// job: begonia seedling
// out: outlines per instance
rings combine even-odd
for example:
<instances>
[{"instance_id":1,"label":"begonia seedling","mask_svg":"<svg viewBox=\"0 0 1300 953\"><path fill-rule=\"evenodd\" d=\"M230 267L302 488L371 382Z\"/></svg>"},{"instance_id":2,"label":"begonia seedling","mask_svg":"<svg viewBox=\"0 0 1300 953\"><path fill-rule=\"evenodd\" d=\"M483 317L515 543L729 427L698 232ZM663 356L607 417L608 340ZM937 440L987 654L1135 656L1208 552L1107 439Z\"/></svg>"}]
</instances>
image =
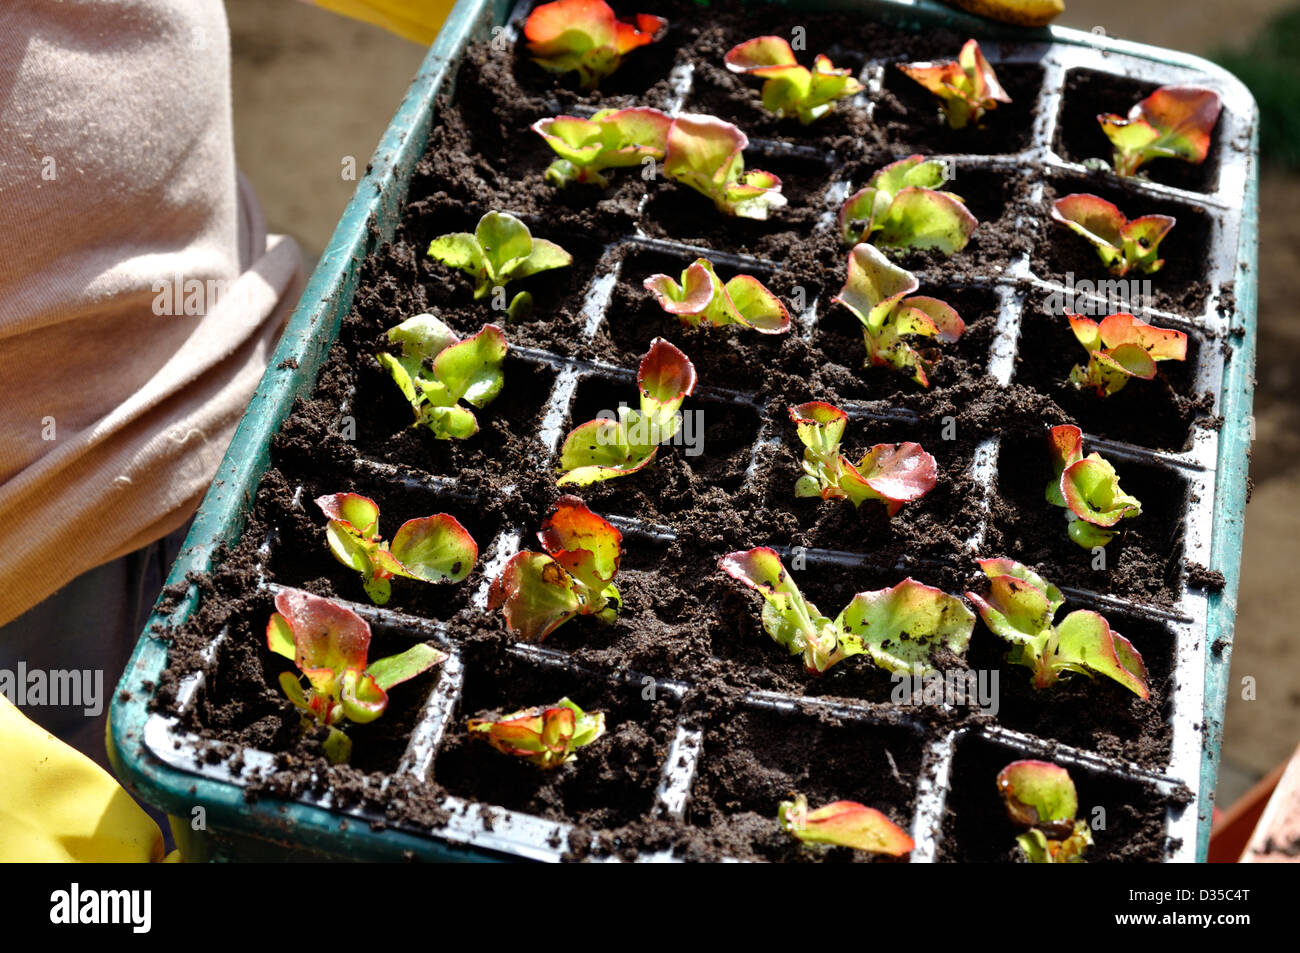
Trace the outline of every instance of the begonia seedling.
<instances>
[{"instance_id":1,"label":"begonia seedling","mask_svg":"<svg viewBox=\"0 0 1300 953\"><path fill-rule=\"evenodd\" d=\"M1068 313L1067 318L1077 339L1089 353L1088 365L1074 365L1068 379L1077 388L1090 388L1100 397L1105 397L1122 389L1132 377L1150 381L1157 374L1157 362L1169 360L1181 361L1186 359L1187 335L1181 331L1156 328L1127 313L1114 313L1098 322L1081 315Z\"/></svg>"},{"instance_id":2,"label":"begonia seedling","mask_svg":"<svg viewBox=\"0 0 1300 953\"><path fill-rule=\"evenodd\" d=\"M477 334L463 340L436 316L421 313L388 330L387 337L398 349L396 354L382 353L377 355L378 362L387 371L412 407L415 417L413 426L425 426L439 439L465 439L478 432L477 417L462 401L481 409L497 397L505 381L502 367L508 348L504 332L497 325L485 324Z\"/></svg>"},{"instance_id":3,"label":"begonia seedling","mask_svg":"<svg viewBox=\"0 0 1300 953\"><path fill-rule=\"evenodd\" d=\"M540 120L532 126L533 131L542 136L559 157L546 170L545 177L549 182L562 187L572 182L595 184L605 188L609 183L602 173L605 169L640 165L647 159L659 161L665 158L671 118L659 110L647 107L636 107L618 110L608 109L597 112L590 119L573 116L559 116Z\"/></svg>"},{"instance_id":4,"label":"begonia seedling","mask_svg":"<svg viewBox=\"0 0 1300 953\"><path fill-rule=\"evenodd\" d=\"M468 730L471 736L483 739L495 749L507 755L523 759L543 769L552 770L576 759L577 750L598 740L605 733L605 715L600 712L585 712L576 704L566 697L553 706L528 708L498 717L488 716L468 720Z\"/></svg>"},{"instance_id":5,"label":"begonia seedling","mask_svg":"<svg viewBox=\"0 0 1300 953\"><path fill-rule=\"evenodd\" d=\"M637 14L632 20L620 20L605 0L558 0L536 7L525 21L524 32L529 52L536 63L549 72L560 74L577 71L583 88L595 90L601 81L618 69L625 55L635 49L660 39L667 30L668 21L655 15Z\"/></svg>"},{"instance_id":6,"label":"begonia seedling","mask_svg":"<svg viewBox=\"0 0 1300 953\"><path fill-rule=\"evenodd\" d=\"M719 567L729 575L763 595L762 623L766 632L793 655L800 655L808 674L822 674L846 658L866 653L879 667L898 674L923 675L934 670L932 655L939 648L961 655L969 642L975 616L960 599L908 578L890 588L858 593L834 620L822 615L802 594L774 550L765 546L731 553L720 558Z\"/></svg>"},{"instance_id":7,"label":"begonia seedling","mask_svg":"<svg viewBox=\"0 0 1300 953\"><path fill-rule=\"evenodd\" d=\"M950 127L959 130L972 123L978 125L987 112L1012 101L1001 85L994 70L983 54L976 40L971 38L960 49L958 60L896 64L901 71L938 97Z\"/></svg>"},{"instance_id":8,"label":"begonia seedling","mask_svg":"<svg viewBox=\"0 0 1300 953\"><path fill-rule=\"evenodd\" d=\"M956 311L944 301L928 296L908 296L919 287L919 280L911 273L892 263L874 246L860 242L851 251L848 258L848 275L845 285L833 300L847 307L863 324L868 366L891 366L923 386L929 386L928 374L937 359L929 348L924 352L909 342L914 337L933 337L944 343L956 342L966 327Z\"/></svg>"},{"instance_id":9,"label":"begonia seedling","mask_svg":"<svg viewBox=\"0 0 1300 953\"><path fill-rule=\"evenodd\" d=\"M315 723L330 729L323 748L331 763L343 763L349 760L352 742L341 726L346 722L365 724L381 716L388 705L388 690L425 672L446 659L448 654L421 642L401 653L368 663L371 634L369 625L353 611L329 600L300 590L282 589L275 597L276 612L271 615L266 631L267 647L274 653L294 661L298 670L281 673L279 683L288 698L302 714L305 728Z\"/></svg>"},{"instance_id":10,"label":"begonia seedling","mask_svg":"<svg viewBox=\"0 0 1300 953\"><path fill-rule=\"evenodd\" d=\"M783 830L804 844L847 847L867 852L898 857L908 854L915 846L913 839L881 812L856 802L840 800L809 812L805 795L797 794L793 800L783 801L778 806L778 822Z\"/></svg>"},{"instance_id":11,"label":"begonia seedling","mask_svg":"<svg viewBox=\"0 0 1300 953\"><path fill-rule=\"evenodd\" d=\"M512 281L522 279L537 273L570 265L573 257L557 244L548 240L534 237L522 221L510 213L491 211L482 216L473 233L464 232L447 234L432 240L427 253L448 267L463 271L475 281L474 298L480 300ZM508 311L512 318L531 309L531 295L520 291L509 304Z\"/></svg>"},{"instance_id":12,"label":"begonia seedling","mask_svg":"<svg viewBox=\"0 0 1300 953\"><path fill-rule=\"evenodd\" d=\"M1208 154L1213 130L1221 109L1220 97L1213 90L1195 86L1174 85L1161 87L1133 106L1127 115L1102 114L1097 117L1103 131L1113 146L1112 162L1117 175L1132 176L1147 162L1157 158L1175 158L1195 164L1201 164Z\"/></svg>"},{"instance_id":13,"label":"begonia seedling","mask_svg":"<svg viewBox=\"0 0 1300 953\"><path fill-rule=\"evenodd\" d=\"M945 162L914 155L889 164L876 172L865 187L848 198L838 213L838 225L845 245L867 240L879 246L903 249L936 249L949 256L965 247L978 223L959 195L940 189L947 182L948 168Z\"/></svg>"},{"instance_id":14,"label":"begonia seedling","mask_svg":"<svg viewBox=\"0 0 1300 953\"><path fill-rule=\"evenodd\" d=\"M680 408L686 397L693 392L697 379L695 367L680 350L662 338L656 338L640 363L637 380L640 393L639 411L623 405L619 406L617 418L599 417L578 426L566 437L561 448L559 464L562 472L557 484L582 486L636 473L654 458L661 443L676 434L681 425Z\"/></svg>"},{"instance_id":15,"label":"begonia seedling","mask_svg":"<svg viewBox=\"0 0 1300 953\"><path fill-rule=\"evenodd\" d=\"M997 774L996 784L1011 822L1024 830L1016 839L1026 863L1083 863L1083 854L1093 842L1090 828L1086 821L1074 819L1078 809L1077 792L1067 770L1053 763L1034 760L1018 760L1007 765Z\"/></svg>"},{"instance_id":16,"label":"begonia seedling","mask_svg":"<svg viewBox=\"0 0 1300 953\"><path fill-rule=\"evenodd\" d=\"M314 501L328 519L326 534L331 552L339 562L361 573L365 592L376 605L386 605L391 596L391 578L397 576L433 583L461 582L470 574L477 559L477 545L466 529L451 515L441 514L409 520L400 526L390 544L382 539L378 529L379 509L374 500L351 492L321 496Z\"/></svg>"},{"instance_id":17,"label":"begonia seedling","mask_svg":"<svg viewBox=\"0 0 1300 953\"><path fill-rule=\"evenodd\" d=\"M1075 193L1058 199L1052 205L1051 216L1054 221L1067 227L1094 245L1102 261L1113 274L1121 277L1131 270L1154 274L1164 265L1164 260L1158 258L1160 242L1177 222L1173 216L1150 214L1130 220L1111 202L1090 193Z\"/></svg>"},{"instance_id":18,"label":"begonia seedling","mask_svg":"<svg viewBox=\"0 0 1300 953\"><path fill-rule=\"evenodd\" d=\"M565 622L579 615L592 615L602 622L613 622L623 601L614 580L620 564L622 533L588 508L577 496L561 496L537 537L546 553L522 552L512 557L490 587L488 609L503 608L507 626L525 641L540 642Z\"/></svg>"},{"instance_id":19,"label":"begonia seedling","mask_svg":"<svg viewBox=\"0 0 1300 953\"><path fill-rule=\"evenodd\" d=\"M916 443L876 444L854 465L841 453L840 446L848 417L844 411L828 403L814 401L791 407L789 413L805 448L802 463L804 474L795 484L795 495L800 498L849 499L856 506L869 499L884 503L889 516L895 515L905 504L921 498L934 487L937 477L937 462Z\"/></svg>"},{"instance_id":20,"label":"begonia seedling","mask_svg":"<svg viewBox=\"0 0 1300 953\"><path fill-rule=\"evenodd\" d=\"M781 180L773 174L759 170L745 171L742 152L749 145L748 137L737 127L713 116L684 113L676 118L669 129L664 171L667 176L692 188L711 199L719 210L728 215L759 220L766 220L771 212L785 205L787 200L781 192Z\"/></svg>"},{"instance_id":21,"label":"begonia seedling","mask_svg":"<svg viewBox=\"0 0 1300 953\"><path fill-rule=\"evenodd\" d=\"M1148 677L1143 659L1131 642L1112 629L1105 618L1092 610L1073 610L1057 625L1053 619L1065 600L1059 589L1029 568L1010 559L985 559L978 562L990 582L990 592L986 597L970 591L966 596L975 604L988 629L1013 645L1008 661L1031 669L1035 688L1044 689L1054 686L1066 672L1107 676L1145 700L1149 697Z\"/></svg>"},{"instance_id":22,"label":"begonia seedling","mask_svg":"<svg viewBox=\"0 0 1300 953\"><path fill-rule=\"evenodd\" d=\"M767 35L754 38L732 48L724 57L725 66L732 72L751 75L765 80L761 94L763 107L768 111L787 118L797 117L802 124L807 125L831 112L837 101L861 92L864 86L851 76L850 69L836 69L828 56L816 55L812 70L800 65L789 43L780 36Z\"/></svg>"},{"instance_id":23,"label":"begonia seedling","mask_svg":"<svg viewBox=\"0 0 1300 953\"><path fill-rule=\"evenodd\" d=\"M780 299L753 276L745 274L736 275L723 284L709 259L699 258L682 272L680 284L669 275L656 273L645 280L644 287L653 294L663 310L678 317L685 327L719 327L731 324L737 324L765 334L779 334L789 330L790 316Z\"/></svg>"},{"instance_id":24,"label":"begonia seedling","mask_svg":"<svg viewBox=\"0 0 1300 953\"><path fill-rule=\"evenodd\" d=\"M1120 489L1118 476L1112 464L1095 451L1086 457L1082 453L1082 432L1076 425L1062 425L1050 429L1049 446L1056 478L1047 485L1046 498L1052 504L1066 509L1069 537L1079 546L1089 549L1107 544L1117 533L1112 528L1122 519L1135 517L1141 514L1141 501Z\"/></svg>"}]
</instances>

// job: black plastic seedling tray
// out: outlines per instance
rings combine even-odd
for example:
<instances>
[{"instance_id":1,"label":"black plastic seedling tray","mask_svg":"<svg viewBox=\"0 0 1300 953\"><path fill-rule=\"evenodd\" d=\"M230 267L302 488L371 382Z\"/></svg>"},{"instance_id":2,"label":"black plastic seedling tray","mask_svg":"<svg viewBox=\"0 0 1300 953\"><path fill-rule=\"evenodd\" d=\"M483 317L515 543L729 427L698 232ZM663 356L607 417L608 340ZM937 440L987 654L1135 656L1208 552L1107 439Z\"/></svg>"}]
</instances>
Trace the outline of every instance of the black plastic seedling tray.
<instances>
[{"instance_id":1,"label":"black plastic seedling tray","mask_svg":"<svg viewBox=\"0 0 1300 953\"><path fill-rule=\"evenodd\" d=\"M1162 771L1053 741L996 722L950 730L867 701L754 691L746 703L764 717L800 720L825 712L871 749L909 792L897 817L915 838L912 863L944 859L944 842L962 836L975 814L953 810L954 797L982 804L989 796L963 767L1019 757L1045 757L1071 768L1083 797L1165 803L1166 858L1180 862L1203 858L1215 773L1239 559L1253 347L1255 171L1254 104L1240 83L1206 62L1068 31L1007 32L934 4L877 1L854 6L908 29L943 23L977 37L1013 40L985 48L994 64L1027 63L1043 70L1032 130L1010 153L951 157L957 179L1036 166L1045 172L1025 208L1043 207L1043 188L1094 191L1081 166L1062 157L1059 124L1067 74L1111 74L1150 84L1195 83L1219 90L1224 106L1215 139L1249 144L1240 149L1217 148L1200 192L1141 180L1130 193L1178 208L1205 228L1208 296L1197 315L1144 310L1147 321L1188 332L1194 390L1213 393L1223 428L1193 428L1185 449L1176 452L1085 436L1086 446L1186 494L1180 558L1224 572L1224 592L1208 593L1182 583L1171 606L1063 587L1072 607L1087 607L1168 632L1170 756ZM274 776L279 761L272 752L245 750L236 761L212 759L202 737L181 727L182 713L202 693L207 674L202 668L185 678L170 711L147 708L165 658L155 633L145 633L113 711L118 763L140 794L184 818L200 803L210 818L206 831L185 830L188 850L196 856L239 859L283 851L343 858L561 859L570 849L571 825L448 795L446 826L428 827L387 818L373 808L341 805L329 792L247 801L244 787ZM172 582L209 565L217 544L237 541L276 433L296 395L307 394L357 290L357 262L372 245L367 225L390 237L433 115L432 103L466 44L502 22L510 39L531 3L507 15L502 3L459 3L396 118L321 264L204 506ZM448 732L468 715L460 706L469 662L444 622L360 603L346 603L380 632L436 642L450 653L428 692L394 776L418 783L428 779ZM1015 255L1008 266L964 285L996 298L995 323L984 360L988 375L1003 388L1018 374L1027 314L1060 287L1035 248ZM572 409L585 382L608 382L630 394L635 370L528 347L512 347L513 358L554 376L540 424L537 468L552 468L562 435L584 418ZM583 340L591 341L605 323L628 245L687 264L702 254L723 268L767 278L780 273L783 264L633 233L603 250L583 303ZM649 816L680 821L687 815L707 737L683 711L666 743L645 810ZM472 484L377 460L362 461L354 489L409 486L471 512L481 503ZM750 409L761 422L742 482L756 480L757 460L784 439L784 429L756 394L710 388L705 380L691 401ZM998 481L1001 440L993 435L979 444L969 465L979 518L966 546L981 555ZM882 561L872 553L808 549L807 564L894 576L894 580L926 568L927 557ZM486 609L487 583L538 527L504 525L482 552L482 581L470 605ZM580 667L564 650L519 644L509 648L521 667L562 677ZM882 401L841 402L854 421L915 425L916 412ZM790 154L831 169L834 159L795 145L750 137L749 164ZM632 547L640 541L671 543L675 530L607 510ZM649 677L635 671L584 671L581 677L634 691ZM855 105L867 110L887 75L885 62L867 61L860 76L867 89ZM795 317L794 335L815 335L829 302L812 300ZM676 110L691 95L692 69L680 62L669 76ZM691 685L652 678L661 704L676 711ZM842 181L829 190L819 228L833 228L835 211L855 184ZM278 540L269 534L259 587L274 593L280 584L268 567ZM194 591L178 607L152 621L176 626L194 610ZM380 804L391 779L372 776L371 803ZM672 859L669 852L641 851L637 860ZM1227 289L1235 291L1235 307L1224 307ZM1042 224L1025 214L1029 234Z\"/></svg>"}]
</instances>

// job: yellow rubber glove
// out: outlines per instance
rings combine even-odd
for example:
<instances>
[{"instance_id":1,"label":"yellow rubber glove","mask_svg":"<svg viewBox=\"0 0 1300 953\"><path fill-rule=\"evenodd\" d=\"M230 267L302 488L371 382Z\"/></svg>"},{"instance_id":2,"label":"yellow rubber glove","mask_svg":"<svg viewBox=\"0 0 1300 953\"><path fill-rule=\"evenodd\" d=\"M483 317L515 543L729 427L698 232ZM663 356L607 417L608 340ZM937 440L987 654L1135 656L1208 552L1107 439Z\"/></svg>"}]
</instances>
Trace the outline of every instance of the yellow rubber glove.
<instances>
[{"instance_id":1,"label":"yellow rubber glove","mask_svg":"<svg viewBox=\"0 0 1300 953\"><path fill-rule=\"evenodd\" d=\"M454 5L455 0L306 0L319 6L347 16L380 26L404 38L426 46L432 43L448 14Z\"/></svg>"},{"instance_id":2,"label":"yellow rubber glove","mask_svg":"<svg viewBox=\"0 0 1300 953\"><path fill-rule=\"evenodd\" d=\"M163 860L164 842L158 826L102 768L25 717L7 698L0 694L0 862L153 862Z\"/></svg>"}]
</instances>

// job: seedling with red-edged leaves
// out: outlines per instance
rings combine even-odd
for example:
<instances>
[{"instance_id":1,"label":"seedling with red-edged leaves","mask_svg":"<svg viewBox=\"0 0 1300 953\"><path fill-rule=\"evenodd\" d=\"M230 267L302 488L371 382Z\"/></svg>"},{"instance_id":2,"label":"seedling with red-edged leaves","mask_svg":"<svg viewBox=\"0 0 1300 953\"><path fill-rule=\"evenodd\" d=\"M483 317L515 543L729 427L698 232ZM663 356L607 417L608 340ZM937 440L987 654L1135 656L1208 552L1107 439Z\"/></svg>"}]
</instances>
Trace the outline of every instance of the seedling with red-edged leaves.
<instances>
[{"instance_id":1,"label":"seedling with red-edged leaves","mask_svg":"<svg viewBox=\"0 0 1300 953\"><path fill-rule=\"evenodd\" d=\"M858 593L833 621L822 614L802 594L775 551L765 546L726 554L719 562L719 569L763 595L762 623L766 632L793 655L800 655L809 674L822 674L846 658L866 653L879 667L898 674L923 675L934 670L932 654L941 648L958 655L965 653L976 617L960 599L908 578L890 588Z\"/></svg>"},{"instance_id":2,"label":"seedling with red-edged leaves","mask_svg":"<svg viewBox=\"0 0 1300 953\"><path fill-rule=\"evenodd\" d=\"M1173 85L1160 88L1133 106L1127 115L1102 114L1097 117L1103 131L1113 146L1112 162L1116 175L1132 176L1147 162L1157 158L1175 158L1194 164L1201 164L1208 155L1213 130L1221 109L1220 97L1211 89L1188 85Z\"/></svg>"},{"instance_id":3,"label":"seedling with red-edged leaves","mask_svg":"<svg viewBox=\"0 0 1300 953\"><path fill-rule=\"evenodd\" d=\"M985 559L978 562L990 582L990 594L966 593L991 631L1014 646L1008 656L1010 662L1028 667L1033 673L1033 684L1038 690L1055 686L1065 673L1107 676L1145 700L1149 697L1148 676L1141 655L1130 641L1112 629L1105 618L1092 610L1073 610L1057 625L1053 620L1065 600L1058 588L1027 567L1011 559Z\"/></svg>"},{"instance_id":4,"label":"seedling with red-edged leaves","mask_svg":"<svg viewBox=\"0 0 1300 953\"><path fill-rule=\"evenodd\" d=\"M780 36L767 35L754 38L731 48L723 59L729 71L765 79L761 93L763 108L782 117L797 117L802 124L806 125L832 112L837 101L861 92L863 87L847 69L836 69L829 58L820 54L816 56L811 70L799 64L790 44Z\"/></svg>"},{"instance_id":5,"label":"seedling with red-edged leaves","mask_svg":"<svg viewBox=\"0 0 1300 953\"><path fill-rule=\"evenodd\" d=\"M837 216L842 239L847 245L867 240L879 246L901 249L936 249L950 256L965 247L978 222L957 194L940 190L949 177L946 162L915 155L890 163L876 172L865 187L848 198Z\"/></svg>"},{"instance_id":6,"label":"seedling with red-edged leaves","mask_svg":"<svg viewBox=\"0 0 1300 953\"><path fill-rule=\"evenodd\" d=\"M532 127L533 131L542 136L559 157L545 171L546 180L562 188L572 182L595 184L605 188L609 183L602 173L606 169L640 165L647 159L662 161L666 154L671 118L659 110L647 107L635 107L619 110L608 109L597 112L590 119L566 115L539 120Z\"/></svg>"},{"instance_id":7,"label":"seedling with red-edged leaves","mask_svg":"<svg viewBox=\"0 0 1300 953\"><path fill-rule=\"evenodd\" d=\"M637 380L640 393L639 411L621 404L617 418L600 417L578 426L566 437L561 448L559 464L562 472L557 484L582 486L636 473L650 463L662 442L674 437L681 425L680 408L686 397L693 392L697 379L695 367L682 352L662 338L656 338L640 363Z\"/></svg>"},{"instance_id":8,"label":"seedling with red-edged leaves","mask_svg":"<svg viewBox=\"0 0 1300 953\"><path fill-rule=\"evenodd\" d=\"M266 629L266 643L271 652L294 661L299 672L283 672L278 680L287 697L302 714L305 729L316 723L330 729L323 748L332 764L349 761L352 743L341 727L346 721L365 725L382 715L388 704L388 690L419 675L445 660L448 654L421 642L402 653L368 663L371 629L363 619L344 606L300 590L283 589L275 597L276 612L272 614Z\"/></svg>"},{"instance_id":9,"label":"seedling with red-edged leaves","mask_svg":"<svg viewBox=\"0 0 1300 953\"><path fill-rule=\"evenodd\" d=\"M996 784L1011 822L1024 830L1017 838L1017 845L1028 863L1084 863L1083 854L1093 842L1090 828L1086 821L1074 819L1078 809L1077 791L1067 769L1053 763L1035 760L1018 760L1007 765L997 774Z\"/></svg>"},{"instance_id":10,"label":"seedling with red-edged leaves","mask_svg":"<svg viewBox=\"0 0 1300 953\"><path fill-rule=\"evenodd\" d=\"M718 327L735 324L766 334L779 334L789 331L790 316L783 303L755 277L745 274L735 275L724 284L707 258L699 258L682 272L680 284L668 274L655 274L645 280L644 287L653 294L663 310L678 317L685 327Z\"/></svg>"},{"instance_id":11,"label":"seedling with red-edged leaves","mask_svg":"<svg viewBox=\"0 0 1300 953\"><path fill-rule=\"evenodd\" d=\"M889 516L894 516L905 504L921 498L934 487L938 475L935 459L913 442L874 445L855 466L841 453L840 446L848 417L844 411L828 403L814 401L791 407L789 413L805 448L802 463L804 474L795 484L795 495L800 498L849 499L856 507L866 500L876 500L885 504Z\"/></svg>"},{"instance_id":12,"label":"seedling with red-edged leaves","mask_svg":"<svg viewBox=\"0 0 1300 953\"><path fill-rule=\"evenodd\" d=\"M950 128L961 129L972 123L978 126L986 113L1012 101L1001 85L994 70L983 54L977 41L971 38L962 46L957 60L895 64L903 73L938 97Z\"/></svg>"},{"instance_id":13,"label":"seedling with red-edged leaves","mask_svg":"<svg viewBox=\"0 0 1300 953\"><path fill-rule=\"evenodd\" d=\"M810 812L805 795L797 794L793 800L783 801L778 806L778 822L783 830L805 845L843 846L871 853L900 857L914 849L915 845L911 837L881 812L852 801L836 801Z\"/></svg>"},{"instance_id":14,"label":"seedling with red-edged leaves","mask_svg":"<svg viewBox=\"0 0 1300 953\"><path fill-rule=\"evenodd\" d=\"M623 601L614 581L621 558L622 534L606 520L591 511L577 496L561 496L537 537L546 553L522 552L512 557L489 589L488 609L502 608L508 627L526 641L539 643L565 622L579 615L592 615L605 624L613 621Z\"/></svg>"},{"instance_id":15,"label":"seedling with red-edged leaves","mask_svg":"<svg viewBox=\"0 0 1300 953\"><path fill-rule=\"evenodd\" d=\"M908 375L920 385L929 387L929 374L936 360L932 349L920 350L909 341L917 337L932 337L944 343L956 342L965 329L964 322L950 305L931 296L908 296L919 287L919 280L911 273L892 263L873 245L862 243L852 249L848 258L848 276L845 284L834 300L852 311L863 325L868 366L890 366Z\"/></svg>"},{"instance_id":16,"label":"seedling with red-edged leaves","mask_svg":"<svg viewBox=\"0 0 1300 953\"><path fill-rule=\"evenodd\" d=\"M759 220L766 220L772 211L785 205L787 200L781 193L781 180L773 174L759 170L745 171L742 152L748 145L748 137L737 127L713 116L683 113L674 120L669 130L664 169L666 175L710 198L719 210L728 215Z\"/></svg>"},{"instance_id":17,"label":"seedling with red-edged leaves","mask_svg":"<svg viewBox=\"0 0 1300 953\"><path fill-rule=\"evenodd\" d=\"M595 90L601 81L618 69L624 56L631 51L660 39L667 30L668 21L655 15L638 14L630 20L620 20L605 0L558 0L538 6L530 15L523 26L529 52L536 63L549 72L560 74L577 71L583 88Z\"/></svg>"},{"instance_id":18,"label":"seedling with red-edged leaves","mask_svg":"<svg viewBox=\"0 0 1300 953\"><path fill-rule=\"evenodd\" d=\"M1135 517L1141 514L1141 501L1120 489L1118 476L1112 464L1096 452L1084 456L1082 450L1082 432L1076 425L1062 425L1050 429L1049 446L1056 478L1046 486L1046 499L1052 504L1066 509L1068 537L1080 546L1089 549L1107 544L1117 533L1113 528L1123 519Z\"/></svg>"},{"instance_id":19,"label":"seedling with red-edged leaves","mask_svg":"<svg viewBox=\"0 0 1300 953\"><path fill-rule=\"evenodd\" d=\"M382 353L377 355L378 362L387 371L412 407L415 417L413 425L427 427L438 439L465 439L479 432L477 417L461 401L481 409L497 397L505 381L502 367L508 348L504 332L497 325L485 324L477 334L463 340L436 316L421 313L388 330L387 337L398 349L396 354Z\"/></svg>"},{"instance_id":20,"label":"seedling with red-edged leaves","mask_svg":"<svg viewBox=\"0 0 1300 953\"><path fill-rule=\"evenodd\" d=\"M528 708L498 717L486 716L468 720L468 730L471 736L483 739L495 749L509 756L523 759L543 769L552 770L576 759L577 750L594 742L605 733L605 715L600 712L586 712L566 697L553 706Z\"/></svg>"},{"instance_id":21,"label":"seedling with red-edged leaves","mask_svg":"<svg viewBox=\"0 0 1300 953\"><path fill-rule=\"evenodd\" d=\"M440 514L409 520L400 526L390 544L381 538L378 527L379 509L374 500L351 492L321 496L314 501L328 519L326 534L331 552L339 562L361 573L365 592L376 605L386 605L391 596L391 578L397 576L432 583L451 583L463 581L472 570L477 559L477 545L466 529L452 515Z\"/></svg>"},{"instance_id":22,"label":"seedling with red-edged leaves","mask_svg":"<svg viewBox=\"0 0 1300 953\"><path fill-rule=\"evenodd\" d=\"M1095 246L1102 261L1113 274L1121 277L1133 269L1145 273L1155 273L1165 264L1158 256L1160 243L1177 222L1173 216L1150 214L1130 220L1111 202L1090 193L1075 193L1055 200L1050 214L1054 221L1067 227Z\"/></svg>"},{"instance_id":23,"label":"seedling with red-edged leaves","mask_svg":"<svg viewBox=\"0 0 1300 953\"><path fill-rule=\"evenodd\" d=\"M522 221L510 213L491 211L482 216L474 232L451 233L432 240L427 254L449 267L465 272L475 281L474 298L480 300L512 281L522 279L537 273L570 265L573 257L557 244L548 240L534 237ZM528 292L522 290L510 302L507 311L510 320L518 320L531 311L532 299Z\"/></svg>"},{"instance_id":24,"label":"seedling with red-edged leaves","mask_svg":"<svg viewBox=\"0 0 1300 953\"><path fill-rule=\"evenodd\" d=\"M1069 381L1078 388L1090 388L1100 397L1105 397L1122 389L1132 377L1149 381L1156 376L1158 362L1170 360L1182 361L1186 359L1187 337L1182 331L1156 328L1127 313L1111 314L1099 322L1081 315L1068 313L1067 318L1076 337L1089 353L1088 366L1075 365L1070 372Z\"/></svg>"}]
</instances>

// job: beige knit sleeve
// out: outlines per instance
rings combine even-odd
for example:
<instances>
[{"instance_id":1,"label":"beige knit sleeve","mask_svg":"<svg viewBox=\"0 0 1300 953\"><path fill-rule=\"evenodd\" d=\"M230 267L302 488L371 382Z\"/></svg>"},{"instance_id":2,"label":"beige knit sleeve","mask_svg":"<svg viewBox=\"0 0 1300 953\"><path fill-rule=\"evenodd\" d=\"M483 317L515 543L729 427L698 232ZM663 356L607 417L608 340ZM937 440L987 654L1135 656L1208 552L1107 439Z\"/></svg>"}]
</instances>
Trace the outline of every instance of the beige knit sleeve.
<instances>
[{"instance_id":1,"label":"beige knit sleeve","mask_svg":"<svg viewBox=\"0 0 1300 953\"><path fill-rule=\"evenodd\" d=\"M237 176L232 138L228 32L220 0L67 0L57 3L17 1L0 20L0 626L84 571L145 544L184 522L205 490L270 355L283 320L300 287L300 254L291 239L267 236L254 200Z\"/></svg>"}]
</instances>

